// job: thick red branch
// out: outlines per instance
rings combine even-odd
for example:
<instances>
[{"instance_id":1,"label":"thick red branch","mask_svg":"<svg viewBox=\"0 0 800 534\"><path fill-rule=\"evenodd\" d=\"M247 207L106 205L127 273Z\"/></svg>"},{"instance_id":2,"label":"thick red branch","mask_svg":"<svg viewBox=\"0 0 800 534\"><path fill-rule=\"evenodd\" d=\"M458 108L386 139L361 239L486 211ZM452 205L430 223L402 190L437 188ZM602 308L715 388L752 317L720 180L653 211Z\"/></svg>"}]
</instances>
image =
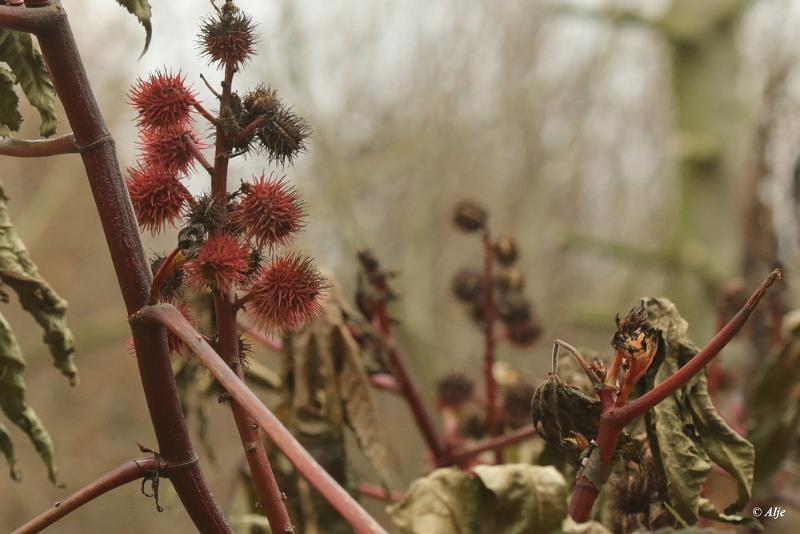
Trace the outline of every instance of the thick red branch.
<instances>
[{"instance_id":1,"label":"thick red branch","mask_svg":"<svg viewBox=\"0 0 800 534\"><path fill-rule=\"evenodd\" d=\"M164 462L152 457L133 460L121 465L90 483L63 500L56 503L49 509L18 528L11 534L31 534L39 532L80 507L99 497L107 492L125 484L142 478L149 473L161 471L165 466Z\"/></svg>"},{"instance_id":2,"label":"thick red branch","mask_svg":"<svg viewBox=\"0 0 800 534\"><path fill-rule=\"evenodd\" d=\"M40 157L78 153L80 148L76 145L74 134L71 133L50 139L36 140L23 140L8 138L0 138L0 155L4 156L19 157Z\"/></svg>"},{"instance_id":3,"label":"thick red branch","mask_svg":"<svg viewBox=\"0 0 800 534\"><path fill-rule=\"evenodd\" d=\"M106 238L122 294L128 313L132 314L147 304L152 278L140 239L138 227L117 158L113 140L106 126L94 96L62 5L38 8L12 8L0 5L0 27L18 30L34 29L56 91L63 106L78 145ZM204 533L226 533L231 531L205 481L190 440L178 398L164 329L157 325L131 325L142 384L160 453L167 462L173 465L187 465L172 474L170 480L197 529ZM23 17L18 25L15 17Z\"/></svg>"},{"instance_id":4,"label":"thick red branch","mask_svg":"<svg viewBox=\"0 0 800 534\"><path fill-rule=\"evenodd\" d=\"M242 406L258 423L267 435L291 462L300 473L350 524L358 533L384 533L385 531L317 462L301 445L272 413L228 366L173 305L159 304L144 308L131 317L132 323L153 324L163 325L180 338L207 368L234 400Z\"/></svg>"}]
</instances>

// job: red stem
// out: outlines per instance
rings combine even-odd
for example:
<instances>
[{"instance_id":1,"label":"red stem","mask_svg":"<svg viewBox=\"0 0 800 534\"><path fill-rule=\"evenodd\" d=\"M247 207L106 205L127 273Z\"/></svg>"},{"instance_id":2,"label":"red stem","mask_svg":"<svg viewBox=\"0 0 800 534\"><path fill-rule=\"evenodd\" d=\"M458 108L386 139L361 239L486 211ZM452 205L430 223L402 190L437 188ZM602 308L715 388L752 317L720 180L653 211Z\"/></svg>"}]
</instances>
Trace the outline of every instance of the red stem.
<instances>
[{"instance_id":1,"label":"red stem","mask_svg":"<svg viewBox=\"0 0 800 534\"><path fill-rule=\"evenodd\" d=\"M259 399L223 361L220 357L174 306L167 304L159 304L144 308L131 317L131 323L154 324L163 325L180 338L193 353L197 356L235 401L255 419L267 435L283 453L301 474L348 522L358 533L385 533L384 529L329 475Z\"/></svg>"},{"instance_id":2,"label":"red stem","mask_svg":"<svg viewBox=\"0 0 800 534\"><path fill-rule=\"evenodd\" d=\"M230 405L236 423L255 488L272 530L275 534L293 532L293 527L280 489L274 475L262 440L258 430L258 425L255 421L238 402L232 401ZM214 300L218 339L217 347L223 359L235 373L238 378L243 381L243 371L240 359L235 310L229 301L225 296L215 295Z\"/></svg>"},{"instance_id":3,"label":"red stem","mask_svg":"<svg viewBox=\"0 0 800 534\"><path fill-rule=\"evenodd\" d=\"M497 385L493 373L496 356L496 341L495 332L496 310L494 298L493 265L494 257L489 229L487 228L483 234L484 258L483 284L484 290L483 298L484 334L485 343L483 371L484 375L487 410L487 427L491 436L496 436L501 432L500 423L501 419L498 406L497 395ZM495 459L498 464L503 462L502 453L498 448L495 452Z\"/></svg>"},{"instance_id":4,"label":"red stem","mask_svg":"<svg viewBox=\"0 0 800 534\"><path fill-rule=\"evenodd\" d=\"M35 32L57 93L63 106L80 151L106 238L122 295L129 315L146 305L151 287L152 277L141 243L138 228L120 169L113 141L103 119L92 91L64 9L56 3L48 7L34 8L13 8L0 5L0 26L10 29ZM156 325L131 325L142 384L161 456L170 464L187 466L171 474L170 480L197 529L204 533L226 533L230 530L205 481L190 440L178 399L164 329Z\"/></svg>"},{"instance_id":5,"label":"red stem","mask_svg":"<svg viewBox=\"0 0 800 534\"><path fill-rule=\"evenodd\" d=\"M265 114L258 117L252 121L241 130L234 139L233 144L234 146L249 138L253 133L257 129L266 122L267 116Z\"/></svg>"},{"instance_id":6,"label":"red stem","mask_svg":"<svg viewBox=\"0 0 800 534\"><path fill-rule=\"evenodd\" d=\"M218 123L216 131L215 158L211 188L213 197L224 201L227 195L228 152L230 146L227 137ZM225 68L224 79L222 83L222 94L220 102L220 122L223 117L230 113L230 107L232 99L232 81L235 70L233 65L228 64Z\"/></svg>"},{"instance_id":7,"label":"red stem","mask_svg":"<svg viewBox=\"0 0 800 534\"><path fill-rule=\"evenodd\" d=\"M0 139L0 156L22 157L24 158L31 157L41 157L67 154L78 153L79 149L77 145L73 134L70 133L50 139L36 140L23 140L7 138Z\"/></svg>"},{"instance_id":8,"label":"red stem","mask_svg":"<svg viewBox=\"0 0 800 534\"><path fill-rule=\"evenodd\" d=\"M770 286L781 277L781 271L776 269L768 276L750 297L742 309L709 341L707 345L671 376L643 395L622 406L615 406L614 388L606 386L599 392L601 401L601 420L596 441L599 448L602 466L605 471L610 471L614 452L622 431L625 426L683 386L709 363L733 338L742 328ZM588 520L599 490L585 475L579 473L572 496L569 511L570 515L575 521L580 523Z\"/></svg>"},{"instance_id":9,"label":"red stem","mask_svg":"<svg viewBox=\"0 0 800 534\"><path fill-rule=\"evenodd\" d=\"M183 136L183 140L192 155L201 165L208 173L213 175L214 169L192 138L191 134L187 132Z\"/></svg>"},{"instance_id":10,"label":"red stem","mask_svg":"<svg viewBox=\"0 0 800 534\"><path fill-rule=\"evenodd\" d=\"M62 501L56 502L51 508L40 514L15 530L11 534L31 534L39 532L85 504L89 503L107 492L130 482L143 478L148 472L161 471L165 466L164 462L152 457L132 460L113 469L72 494Z\"/></svg>"},{"instance_id":11,"label":"red stem","mask_svg":"<svg viewBox=\"0 0 800 534\"><path fill-rule=\"evenodd\" d=\"M216 117L215 117L208 111L203 107L199 101L193 101L193 105L198 112L210 123L215 126L218 126L218 121Z\"/></svg>"},{"instance_id":12,"label":"red stem","mask_svg":"<svg viewBox=\"0 0 800 534\"><path fill-rule=\"evenodd\" d=\"M457 449L450 454L448 459L454 464L461 464L484 452L491 450L497 451L514 444L531 438L537 435L535 428L532 426L526 426L500 436L490 438L462 449Z\"/></svg>"},{"instance_id":13,"label":"red stem","mask_svg":"<svg viewBox=\"0 0 800 534\"><path fill-rule=\"evenodd\" d=\"M148 304L154 304L158 302L160 298L160 293L161 287L166 279L175 272L177 266L176 259L180 252L180 248L175 248L162 262L154 275L148 300Z\"/></svg>"}]
</instances>

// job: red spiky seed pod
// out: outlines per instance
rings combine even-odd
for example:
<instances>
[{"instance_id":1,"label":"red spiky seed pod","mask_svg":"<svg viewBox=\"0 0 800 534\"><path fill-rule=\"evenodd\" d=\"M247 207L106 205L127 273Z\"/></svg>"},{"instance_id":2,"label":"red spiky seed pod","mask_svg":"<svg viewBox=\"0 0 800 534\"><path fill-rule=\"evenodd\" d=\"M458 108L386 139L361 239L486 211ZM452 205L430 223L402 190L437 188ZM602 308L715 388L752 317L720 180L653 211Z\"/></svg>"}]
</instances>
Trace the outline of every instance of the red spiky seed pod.
<instances>
[{"instance_id":1,"label":"red spiky seed pod","mask_svg":"<svg viewBox=\"0 0 800 534\"><path fill-rule=\"evenodd\" d=\"M129 96L130 102L137 111L137 125L143 129L156 129L182 127L188 124L193 105L196 101L196 95L185 85L184 80L180 73L175 74L158 70L145 79L139 78L131 89Z\"/></svg>"},{"instance_id":2,"label":"red spiky seed pod","mask_svg":"<svg viewBox=\"0 0 800 534\"><path fill-rule=\"evenodd\" d=\"M199 38L199 47L203 55L207 57L210 63L223 67L227 65L237 68L246 62L254 52L255 39L252 19L243 13L231 3L226 3L216 15L206 18L201 24Z\"/></svg>"},{"instance_id":3,"label":"red spiky seed pod","mask_svg":"<svg viewBox=\"0 0 800 534\"><path fill-rule=\"evenodd\" d=\"M201 149L206 147L199 134L192 130L185 127L173 127L161 129L142 131L139 142L142 158L146 164L154 164L159 163L168 171L174 173L184 173L194 167L195 157L190 145L192 144Z\"/></svg>"},{"instance_id":4,"label":"red spiky seed pod","mask_svg":"<svg viewBox=\"0 0 800 534\"><path fill-rule=\"evenodd\" d=\"M222 291L228 291L245 279L249 268L249 249L231 234L219 233L209 236L194 258L187 262L183 267L187 280L198 289L218 289Z\"/></svg>"},{"instance_id":5,"label":"red spiky seed pod","mask_svg":"<svg viewBox=\"0 0 800 534\"><path fill-rule=\"evenodd\" d=\"M128 168L126 182L130 198L140 227L144 230L148 230L154 235L162 230L166 224L173 224L175 220L179 218L184 205L192 199L191 194L175 175L168 172L159 164Z\"/></svg>"},{"instance_id":6,"label":"red spiky seed pod","mask_svg":"<svg viewBox=\"0 0 800 534\"><path fill-rule=\"evenodd\" d=\"M468 201L462 201L456 205L453 217L454 224L462 230L468 232L473 232L485 228L488 216L487 211L475 203Z\"/></svg>"},{"instance_id":7,"label":"red spiky seed pod","mask_svg":"<svg viewBox=\"0 0 800 534\"><path fill-rule=\"evenodd\" d=\"M285 256L273 258L271 264L262 268L244 299L245 308L259 325L267 330L292 331L316 317L321 310L318 300L326 286L325 280L316 269L310 259L299 255L291 254Z\"/></svg>"},{"instance_id":8,"label":"red spiky seed pod","mask_svg":"<svg viewBox=\"0 0 800 534\"><path fill-rule=\"evenodd\" d=\"M263 174L252 183L243 183L241 187L241 195L239 203L233 207L230 219L231 224L260 247L273 248L287 244L296 232L302 228L304 215L303 204L297 192L282 179L271 176L267 179Z\"/></svg>"}]
</instances>

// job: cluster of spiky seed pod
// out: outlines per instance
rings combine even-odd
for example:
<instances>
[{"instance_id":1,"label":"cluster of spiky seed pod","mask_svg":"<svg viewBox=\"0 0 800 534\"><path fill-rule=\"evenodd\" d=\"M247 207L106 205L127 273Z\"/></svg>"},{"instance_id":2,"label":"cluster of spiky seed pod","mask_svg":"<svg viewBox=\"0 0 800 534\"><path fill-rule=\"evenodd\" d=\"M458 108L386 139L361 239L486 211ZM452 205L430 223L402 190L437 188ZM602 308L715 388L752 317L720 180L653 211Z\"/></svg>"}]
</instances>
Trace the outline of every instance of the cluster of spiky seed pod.
<instances>
[{"instance_id":1,"label":"cluster of spiky seed pod","mask_svg":"<svg viewBox=\"0 0 800 534\"><path fill-rule=\"evenodd\" d=\"M258 325L268 330L281 332L294 329L319 313L318 299L326 284L310 259L294 253L278 255L275 249L289 244L303 226L304 212L299 193L282 178L268 173L242 182L238 189L222 198L206 194L193 198L184 182L199 167L203 173L214 173L202 151L212 145L194 128L195 111L211 123L233 149L225 157L235 157L253 148L266 150L269 161L288 162L303 149L310 130L306 122L281 102L275 91L261 84L243 98L232 91L228 105L221 99L216 117L204 109L182 74L161 70L137 81L130 93L140 132L140 158L136 165L127 170L126 183L140 227L154 235L180 223L176 254L155 257L152 266L156 279L152 299L180 304L183 290L188 287L195 291L223 295L247 310ZM254 53L253 22L229 1L201 23L199 42L201 53L228 75L242 67Z\"/></svg>"},{"instance_id":2,"label":"cluster of spiky seed pod","mask_svg":"<svg viewBox=\"0 0 800 534\"><path fill-rule=\"evenodd\" d=\"M507 339L515 345L523 347L532 345L540 336L541 328L534 314L532 304L524 293L524 276L516 264L519 256L518 248L514 239L508 236L500 236L491 243L493 257L496 267L493 271L491 284L487 284L483 273L479 270L467 268L462 269L455 274L452 284L452 291L457 299L469 306L472 318L480 325L485 321L485 290L492 291L496 315L505 326ZM456 206L453 219L456 226L463 231L468 232L487 231L488 215L485 209L472 202L464 201Z\"/></svg>"}]
</instances>

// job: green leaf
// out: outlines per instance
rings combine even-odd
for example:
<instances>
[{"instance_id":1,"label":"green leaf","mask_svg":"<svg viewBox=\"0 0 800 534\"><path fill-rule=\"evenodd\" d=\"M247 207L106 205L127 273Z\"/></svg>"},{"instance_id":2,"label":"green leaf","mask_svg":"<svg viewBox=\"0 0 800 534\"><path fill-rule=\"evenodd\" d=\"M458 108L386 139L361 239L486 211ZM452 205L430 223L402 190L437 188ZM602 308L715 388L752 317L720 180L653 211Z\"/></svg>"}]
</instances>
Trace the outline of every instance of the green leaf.
<instances>
[{"instance_id":1,"label":"green leaf","mask_svg":"<svg viewBox=\"0 0 800 534\"><path fill-rule=\"evenodd\" d=\"M73 384L77 383L77 370L73 362L74 344L73 337L65 322L66 302L59 297L41 277L29 256L27 250L10 221L7 208L7 198L0 184L0 280L15 290L24 309L33 315L45 332L44 340L48 344L56 366ZM28 406L26 399L26 389L23 376L25 363L21 350L7 321L0 314L0 408L12 422L27 434L47 467L50 480L57 484L57 471L54 461L52 440L33 409ZM5 428L0 427L0 448L8 459L12 470L12 477L19 477L14 468L13 450ZM0 299L7 302L9 297L0 290Z\"/></svg>"},{"instance_id":2,"label":"green leaf","mask_svg":"<svg viewBox=\"0 0 800 534\"><path fill-rule=\"evenodd\" d=\"M470 473L454 468L438 469L429 475L414 482L405 498L398 503L386 509L401 532L409 534L429 534L456 532L467 534L490 532L501 532L509 534L536 532L548 532L561 527L566 511L566 483L562 475L552 467L533 466L522 464L507 464L495 466L478 466Z\"/></svg>"},{"instance_id":3,"label":"green leaf","mask_svg":"<svg viewBox=\"0 0 800 534\"><path fill-rule=\"evenodd\" d=\"M142 25L146 32L146 39L144 48L141 54L142 56L147 52L152 36L151 13L151 7L148 0L117 0L117 3L126 8L128 12L134 15Z\"/></svg>"},{"instance_id":4,"label":"green leaf","mask_svg":"<svg viewBox=\"0 0 800 534\"><path fill-rule=\"evenodd\" d=\"M0 67L0 136L8 136L12 132L17 131L21 125L22 117L18 110L18 106L19 100L14 90L14 86L16 79L11 71L4 67Z\"/></svg>"},{"instance_id":5,"label":"green leaf","mask_svg":"<svg viewBox=\"0 0 800 534\"><path fill-rule=\"evenodd\" d=\"M7 63L30 104L38 109L41 119L40 132L43 137L48 137L55 133L57 124L55 113L55 99L56 95L47 69L42 56L38 49L34 47L32 38L30 34L0 29L0 61Z\"/></svg>"},{"instance_id":6,"label":"green leaf","mask_svg":"<svg viewBox=\"0 0 800 534\"><path fill-rule=\"evenodd\" d=\"M741 511L750 498L753 476L755 454L753 445L730 428L718 414L708 394L706 374L702 371L686 385L657 405L648 414L648 431L652 448L657 455L664 472L670 504L687 524L694 524L700 516L731 523L743 523L745 519L734 514ZM656 361L647 375L654 386L663 382L697 353L698 349L687 337L688 324L680 316L674 304L668 299L645 299L650 326L659 329L663 339ZM713 462L730 474L737 482L737 500L722 513L700 495L706 478Z\"/></svg>"}]
</instances>

